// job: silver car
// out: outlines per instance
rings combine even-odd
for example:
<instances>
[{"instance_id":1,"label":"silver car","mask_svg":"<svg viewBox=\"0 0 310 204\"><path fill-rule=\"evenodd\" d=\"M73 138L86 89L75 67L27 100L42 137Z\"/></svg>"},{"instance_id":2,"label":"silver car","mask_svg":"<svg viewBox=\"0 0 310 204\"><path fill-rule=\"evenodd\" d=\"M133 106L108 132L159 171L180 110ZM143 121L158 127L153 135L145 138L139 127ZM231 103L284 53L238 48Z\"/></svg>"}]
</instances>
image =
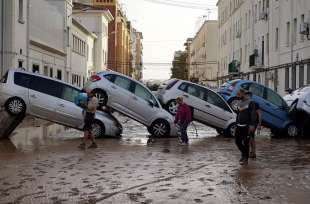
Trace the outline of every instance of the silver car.
<instances>
[{"instance_id":1,"label":"silver car","mask_svg":"<svg viewBox=\"0 0 310 204\"><path fill-rule=\"evenodd\" d=\"M146 126L151 134L158 137L167 136L175 136L177 132L174 122L174 117L169 114L166 110L164 110L158 100L145 85L131 78L116 72L109 71L105 71L92 76L85 86L85 88L92 89L99 101L99 106L106 105L111 107L115 110L141 123Z\"/></svg>"},{"instance_id":2,"label":"silver car","mask_svg":"<svg viewBox=\"0 0 310 204\"><path fill-rule=\"evenodd\" d=\"M191 107L193 115L193 119L216 129L219 133L223 133L228 136L230 136L234 134L236 115L224 99L218 94L210 89L205 87L188 81L176 79L171 79L160 86L158 93L159 100L167 110L169 112L173 115L175 115L177 110L177 106L176 99L178 96L182 96L187 104Z\"/></svg>"},{"instance_id":3,"label":"silver car","mask_svg":"<svg viewBox=\"0 0 310 204\"><path fill-rule=\"evenodd\" d=\"M5 107L8 112L13 115L28 114L66 126L81 130L84 124L83 109L74 103L75 99L81 90L69 84L63 82L59 80L44 76L20 70L15 70L11 69L5 74L0 83L0 105ZM100 137L105 135L112 136L119 136L122 132L122 127L118 121L111 115L105 112L97 111L95 117L94 127L93 129L95 137Z\"/></svg>"}]
</instances>

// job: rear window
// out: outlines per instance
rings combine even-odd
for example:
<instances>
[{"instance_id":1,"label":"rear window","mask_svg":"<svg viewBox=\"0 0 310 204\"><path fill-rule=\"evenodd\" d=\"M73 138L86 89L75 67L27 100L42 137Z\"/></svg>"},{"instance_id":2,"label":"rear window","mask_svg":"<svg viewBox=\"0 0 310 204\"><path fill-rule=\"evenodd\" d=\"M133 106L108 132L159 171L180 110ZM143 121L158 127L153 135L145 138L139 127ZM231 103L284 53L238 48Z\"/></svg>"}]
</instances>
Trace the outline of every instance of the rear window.
<instances>
[{"instance_id":1,"label":"rear window","mask_svg":"<svg viewBox=\"0 0 310 204\"><path fill-rule=\"evenodd\" d=\"M1 83L7 83L8 73L8 71L1 79Z\"/></svg>"}]
</instances>

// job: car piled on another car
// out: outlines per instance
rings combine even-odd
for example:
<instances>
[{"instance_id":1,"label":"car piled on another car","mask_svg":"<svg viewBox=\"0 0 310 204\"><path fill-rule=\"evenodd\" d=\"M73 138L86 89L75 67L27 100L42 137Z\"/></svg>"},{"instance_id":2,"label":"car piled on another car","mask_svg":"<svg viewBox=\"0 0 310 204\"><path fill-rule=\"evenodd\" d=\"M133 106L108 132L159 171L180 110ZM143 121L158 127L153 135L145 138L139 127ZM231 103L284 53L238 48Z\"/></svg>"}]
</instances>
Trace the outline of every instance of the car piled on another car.
<instances>
[{"instance_id":1,"label":"car piled on another car","mask_svg":"<svg viewBox=\"0 0 310 204\"><path fill-rule=\"evenodd\" d=\"M146 126L149 132L153 135L158 137L167 136L174 136L178 133L174 124L174 119L167 111L162 108L160 103L150 90L143 84L129 77L119 73L111 71L104 71L91 76L90 80L86 83L85 88L91 89L99 101L99 106L104 106L106 105Z\"/></svg>"},{"instance_id":2,"label":"car piled on another car","mask_svg":"<svg viewBox=\"0 0 310 204\"><path fill-rule=\"evenodd\" d=\"M208 88L188 81L176 79L171 79L160 86L158 93L158 97L160 101L163 105L172 115L176 115L177 107L176 99L179 95L183 97L185 102L192 108L193 119L211 127L215 128L218 132L230 136L234 134L236 115L226 102L220 95Z\"/></svg>"},{"instance_id":3,"label":"car piled on another car","mask_svg":"<svg viewBox=\"0 0 310 204\"><path fill-rule=\"evenodd\" d=\"M271 89L253 81L238 79L224 83L220 88L218 92L222 95L224 99L228 102L234 111L236 111L238 102L237 94L241 88L242 89L250 91L253 95L252 100L259 104L260 108L262 111L262 119L263 125L271 129L273 133L279 136L284 134L291 137L296 137L299 133L299 129L296 123L290 118L289 113L289 108L287 104L280 95L279 95Z\"/></svg>"},{"instance_id":4,"label":"car piled on another car","mask_svg":"<svg viewBox=\"0 0 310 204\"><path fill-rule=\"evenodd\" d=\"M81 90L71 85L56 79L24 71L11 69L5 74L0 83L0 105L5 107L8 113L15 115L29 114L53 122L80 130L83 128L84 122L83 109L75 104L75 98L80 94ZM95 137L101 137L105 135L112 136L119 136L122 132L122 127L116 118L109 114L100 111L96 111L93 130Z\"/></svg>"}]
</instances>

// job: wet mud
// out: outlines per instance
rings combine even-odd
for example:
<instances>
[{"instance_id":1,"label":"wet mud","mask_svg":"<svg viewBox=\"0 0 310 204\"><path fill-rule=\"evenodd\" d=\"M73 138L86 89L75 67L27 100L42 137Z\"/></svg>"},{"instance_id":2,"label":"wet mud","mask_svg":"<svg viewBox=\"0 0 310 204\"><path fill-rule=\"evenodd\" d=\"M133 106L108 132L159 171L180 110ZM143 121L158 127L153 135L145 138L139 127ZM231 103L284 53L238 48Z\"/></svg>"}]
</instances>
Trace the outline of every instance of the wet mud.
<instances>
[{"instance_id":1,"label":"wet mud","mask_svg":"<svg viewBox=\"0 0 310 204\"><path fill-rule=\"evenodd\" d=\"M82 150L77 148L81 140L82 133L74 130L62 128L54 125L34 127L25 125L19 128L9 140L0 141L0 203L87 203L211 203L218 204L241 203L309 203L310 197L310 141L304 140L280 139L270 139L268 131L257 139L257 159L249 161L248 165L240 166L238 162L240 155L232 138L225 138L218 136L214 130L198 124L189 127L190 146L179 146L177 138L168 138L156 139L148 144L148 134L144 127L130 120L124 119L124 133L122 138L109 138L97 140L99 148Z\"/></svg>"}]
</instances>

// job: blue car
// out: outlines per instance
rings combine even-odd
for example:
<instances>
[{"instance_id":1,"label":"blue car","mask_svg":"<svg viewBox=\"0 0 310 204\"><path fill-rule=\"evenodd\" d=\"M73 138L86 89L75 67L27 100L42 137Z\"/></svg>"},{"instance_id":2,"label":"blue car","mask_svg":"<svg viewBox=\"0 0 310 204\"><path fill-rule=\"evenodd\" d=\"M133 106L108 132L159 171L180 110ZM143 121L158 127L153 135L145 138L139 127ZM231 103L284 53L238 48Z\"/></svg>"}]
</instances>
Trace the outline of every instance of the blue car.
<instances>
[{"instance_id":1,"label":"blue car","mask_svg":"<svg viewBox=\"0 0 310 204\"><path fill-rule=\"evenodd\" d=\"M294 137L299 134L299 129L297 125L290 119L288 110L289 110L288 106L281 96L279 95L271 89L253 81L237 79L225 83L220 87L218 91L229 104L235 112L236 111L238 102L237 93L242 88L251 92L253 95L252 99L259 104L262 111L262 122L264 126L270 128L272 132L276 135L280 136L284 135Z\"/></svg>"}]
</instances>

